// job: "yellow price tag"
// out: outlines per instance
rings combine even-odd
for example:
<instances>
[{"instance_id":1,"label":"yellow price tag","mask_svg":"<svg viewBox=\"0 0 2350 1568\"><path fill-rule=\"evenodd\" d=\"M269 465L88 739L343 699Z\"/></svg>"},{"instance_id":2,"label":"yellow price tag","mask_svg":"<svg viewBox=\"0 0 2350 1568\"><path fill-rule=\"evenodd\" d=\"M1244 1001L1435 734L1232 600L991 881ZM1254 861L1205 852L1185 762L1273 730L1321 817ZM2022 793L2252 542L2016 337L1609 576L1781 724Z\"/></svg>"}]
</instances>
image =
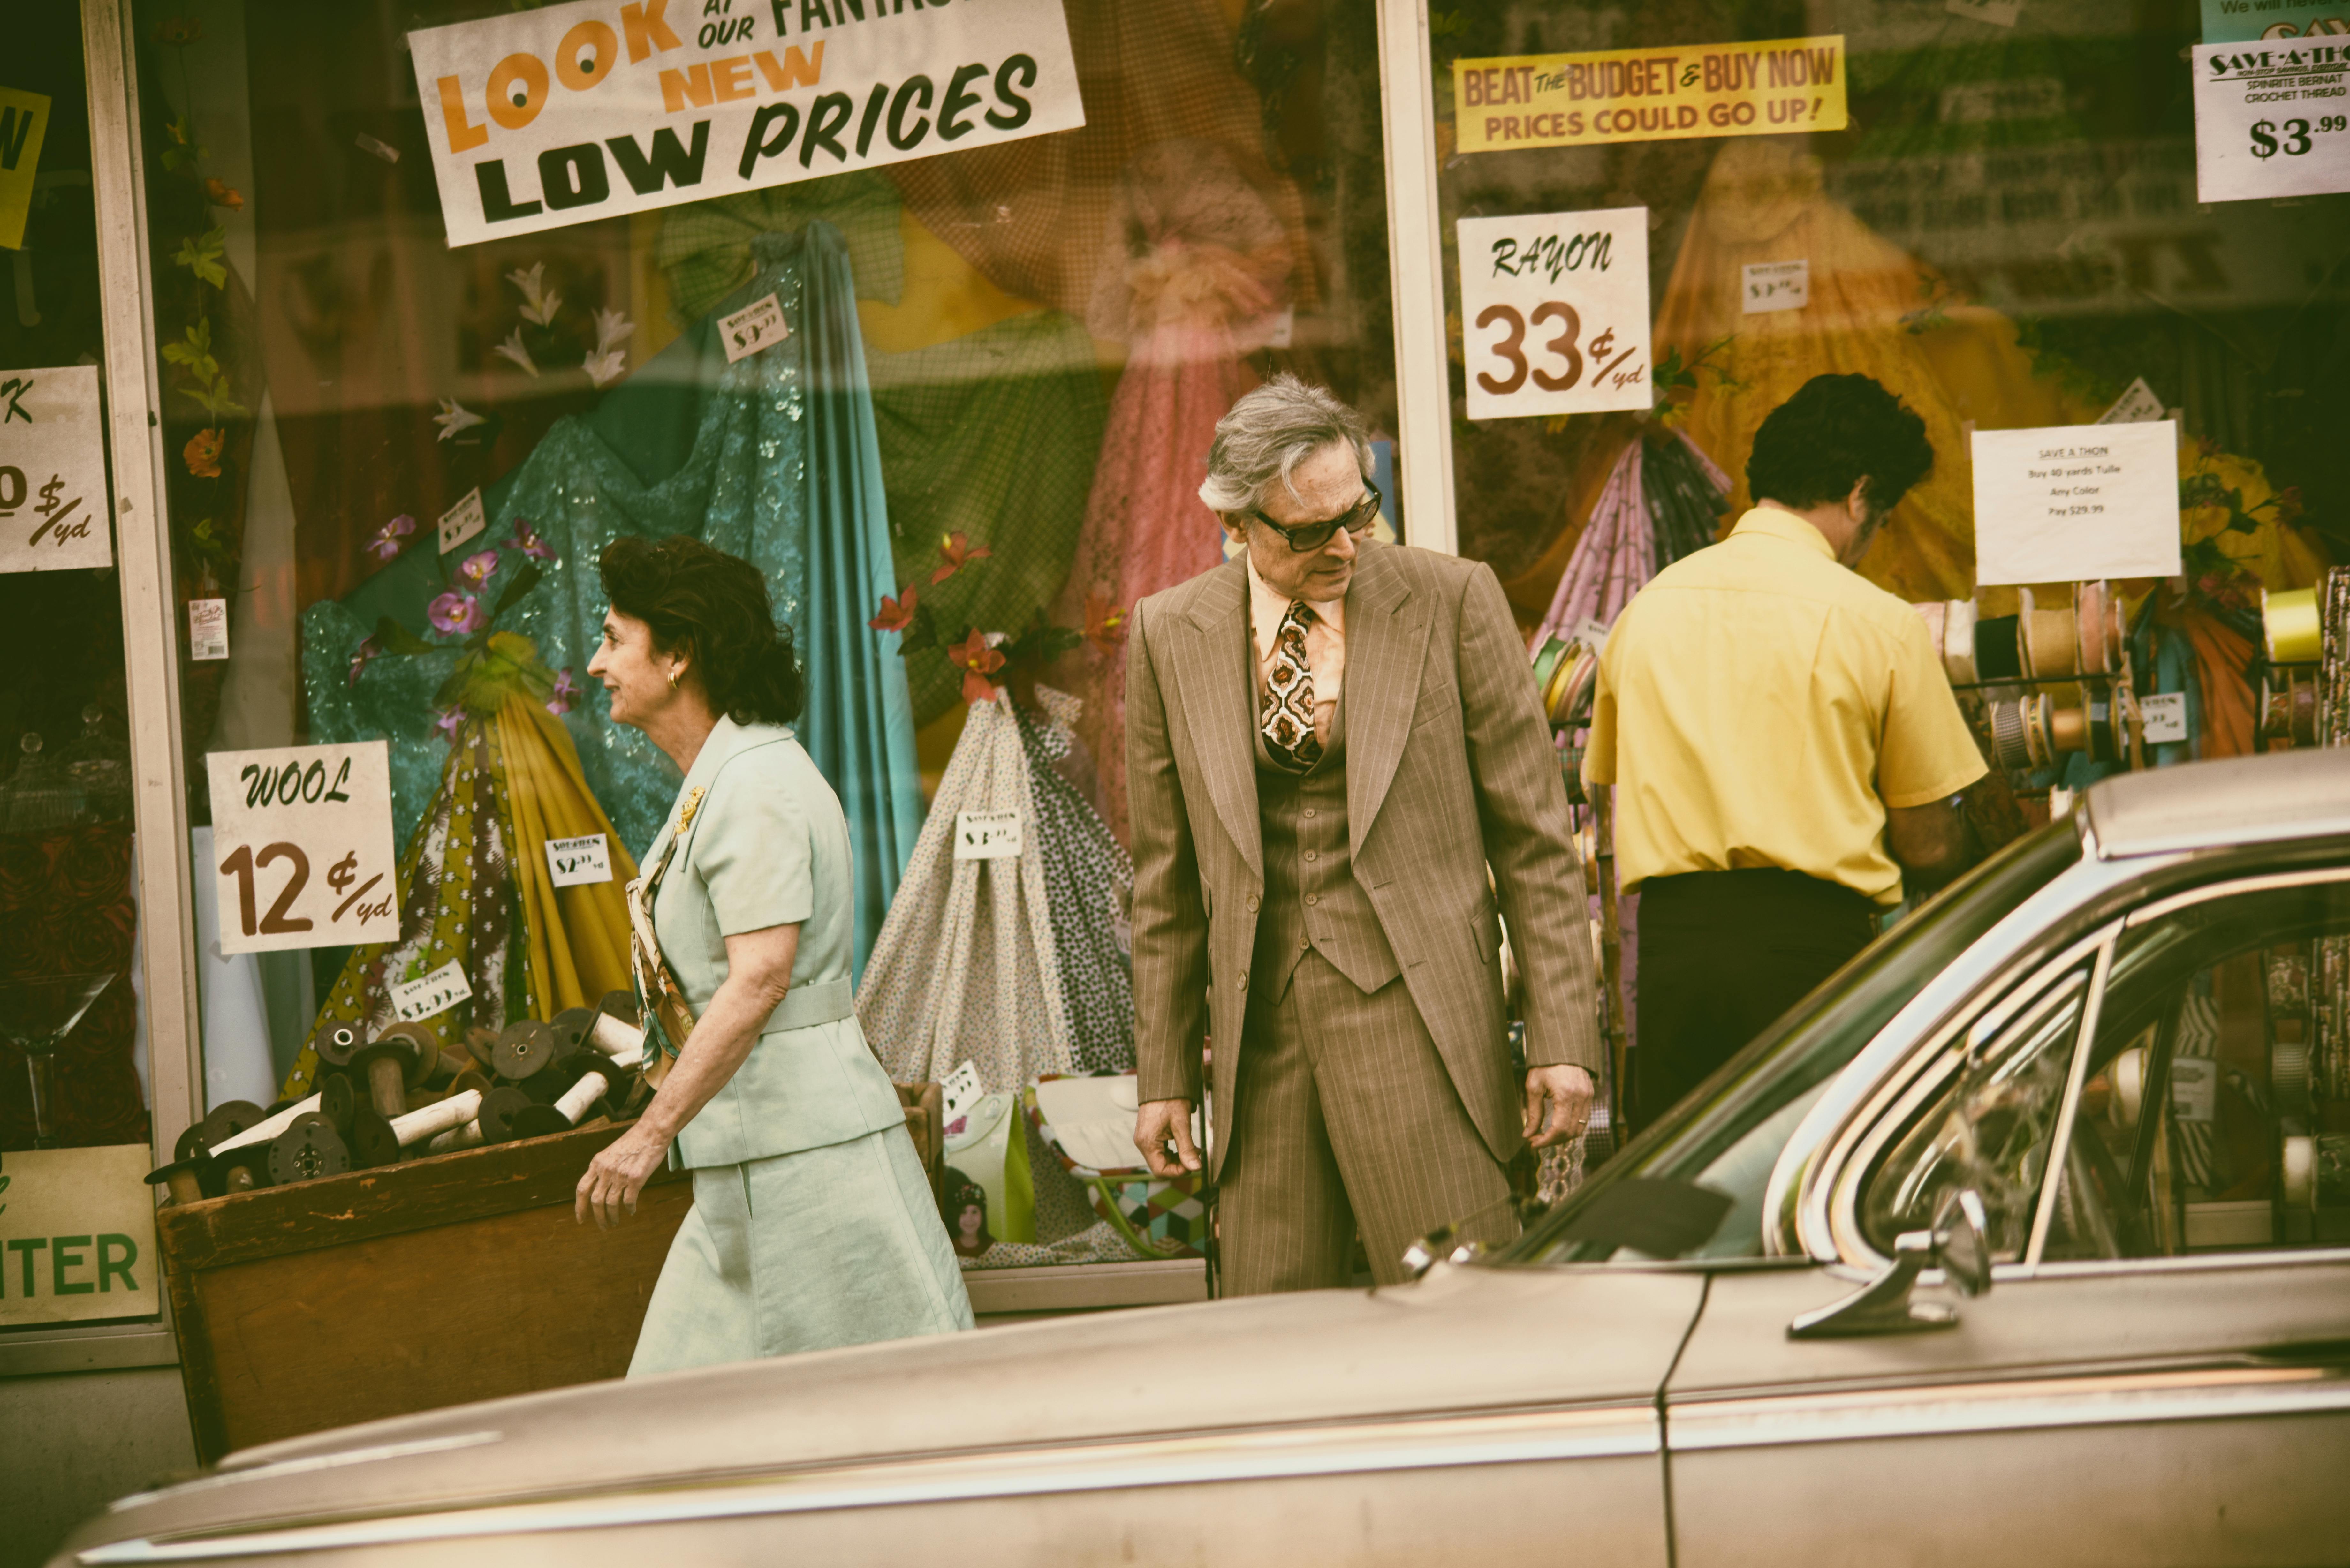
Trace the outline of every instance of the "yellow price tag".
<instances>
[{"instance_id":1,"label":"yellow price tag","mask_svg":"<svg viewBox=\"0 0 2350 1568\"><path fill-rule=\"evenodd\" d=\"M21 249L38 161L51 113L51 99L43 95L0 86L0 248Z\"/></svg>"}]
</instances>

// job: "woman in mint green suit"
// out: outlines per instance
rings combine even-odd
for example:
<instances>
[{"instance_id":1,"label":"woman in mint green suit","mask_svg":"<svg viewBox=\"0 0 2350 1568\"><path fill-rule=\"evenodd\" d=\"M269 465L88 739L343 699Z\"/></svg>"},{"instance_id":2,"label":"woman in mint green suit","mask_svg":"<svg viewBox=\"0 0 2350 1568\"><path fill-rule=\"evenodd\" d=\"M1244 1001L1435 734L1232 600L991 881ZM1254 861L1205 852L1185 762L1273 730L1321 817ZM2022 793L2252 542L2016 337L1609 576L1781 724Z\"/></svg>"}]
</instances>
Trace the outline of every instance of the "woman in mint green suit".
<instances>
[{"instance_id":1,"label":"woman in mint green suit","mask_svg":"<svg viewBox=\"0 0 2350 1568\"><path fill-rule=\"evenodd\" d=\"M641 728L686 775L676 805L648 853L629 898L638 930L639 986L648 1003L650 1074L667 1073L646 1112L595 1159L578 1185L577 1213L608 1226L632 1212L643 1183L671 1156L693 1172L694 1199L654 1290L629 1373L632 1376L972 1327L969 1299L893 1086L866 1044L851 1004L852 881L848 830L838 799L789 729L802 689L787 630L775 628L764 583L750 564L683 536L659 542L623 536L603 550L598 567L611 606L590 671L611 692L613 721Z\"/></svg>"}]
</instances>

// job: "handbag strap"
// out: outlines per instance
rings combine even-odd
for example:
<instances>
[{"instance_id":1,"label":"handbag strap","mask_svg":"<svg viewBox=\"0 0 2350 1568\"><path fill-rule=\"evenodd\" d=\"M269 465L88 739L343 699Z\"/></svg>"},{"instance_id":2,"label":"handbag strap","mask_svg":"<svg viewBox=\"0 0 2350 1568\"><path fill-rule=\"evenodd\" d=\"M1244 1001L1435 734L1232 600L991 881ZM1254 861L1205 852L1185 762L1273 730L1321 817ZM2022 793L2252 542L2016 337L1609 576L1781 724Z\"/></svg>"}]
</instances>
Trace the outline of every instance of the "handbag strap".
<instances>
[{"instance_id":1,"label":"handbag strap","mask_svg":"<svg viewBox=\"0 0 2350 1568\"><path fill-rule=\"evenodd\" d=\"M695 786L681 805L669 841L656 858L625 889L630 924L632 976L645 1028L645 1069L648 1079L657 1089L697 1021L681 982L660 950L651 912L660 887L681 839L690 827L706 793L706 786Z\"/></svg>"}]
</instances>

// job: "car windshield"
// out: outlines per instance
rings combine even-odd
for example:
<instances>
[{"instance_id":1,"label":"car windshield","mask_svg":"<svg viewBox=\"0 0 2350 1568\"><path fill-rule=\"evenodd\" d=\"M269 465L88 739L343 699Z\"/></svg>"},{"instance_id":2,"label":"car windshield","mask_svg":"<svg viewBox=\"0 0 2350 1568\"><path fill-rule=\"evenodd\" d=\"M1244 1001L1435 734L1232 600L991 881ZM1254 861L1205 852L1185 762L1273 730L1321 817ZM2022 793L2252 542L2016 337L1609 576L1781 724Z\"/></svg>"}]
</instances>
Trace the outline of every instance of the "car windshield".
<instances>
[{"instance_id":1,"label":"car windshield","mask_svg":"<svg viewBox=\"0 0 2350 1568\"><path fill-rule=\"evenodd\" d=\"M1764 1189L1787 1139L1830 1083L1920 988L2005 916L2081 857L2077 830L2065 817L2007 846L1857 956L1751 1044L1564 1202L1537 1220L1500 1262L1546 1264L1680 1255L1723 1259L1761 1255ZM1638 1245L1635 1237L1673 1237L1669 1245Z\"/></svg>"}]
</instances>

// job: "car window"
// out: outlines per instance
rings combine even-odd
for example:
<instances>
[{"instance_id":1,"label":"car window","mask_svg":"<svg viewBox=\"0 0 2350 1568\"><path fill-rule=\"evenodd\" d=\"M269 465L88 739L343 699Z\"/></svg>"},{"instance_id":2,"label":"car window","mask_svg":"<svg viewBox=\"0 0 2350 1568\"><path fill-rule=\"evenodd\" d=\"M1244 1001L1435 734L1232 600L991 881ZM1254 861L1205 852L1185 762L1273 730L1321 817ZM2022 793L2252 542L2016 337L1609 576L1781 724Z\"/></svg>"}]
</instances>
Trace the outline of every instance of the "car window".
<instances>
[{"instance_id":1,"label":"car window","mask_svg":"<svg viewBox=\"0 0 2350 1568\"><path fill-rule=\"evenodd\" d=\"M2117 1258L2350 1242L2350 872L2334 871L2201 896L2137 917L2120 937L2094 1042L2046 1259Z\"/></svg>"},{"instance_id":2,"label":"car window","mask_svg":"<svg viewBox=\"0 0 2350 1568\"><path fill-rule=\"evenodd\" d=\"M1992 1010L1954 1052L1955 1064L1866 1179L1860 1206L1863 1233L1877 1252L1891 1257L1898 1234L1930 1225L1948 1194L1970 1187L1982 1198L1995 1262L2021 1262L2027 1249L2090 987L2091 964L2085 960L2026 990L2023 1005Z\"/></svg>"},{"instance_id":3,"label":"car window","mask_svg":"<svg viewBox=\"0 0 2350 1568\"><path fill-rule=\"evenodd\" d=\"M1638 1255L1610 1241L1570 1239L1576 1217L1629 1178L1655 1179L1700 1186L1731 1199L1719 1228L1694 1252L1709 1257L1762 1256L1764 1195L1771 1171L1810 1105L1932 975L1952 961L2009 913L2081 857L2080 841L2070 820L2061 820L2005 847L1865 950L1739 1054L1564 1201L1536 1221L1502 1262L1550 1263L1637 1260Z\"/></svg>"}]
</instances>

